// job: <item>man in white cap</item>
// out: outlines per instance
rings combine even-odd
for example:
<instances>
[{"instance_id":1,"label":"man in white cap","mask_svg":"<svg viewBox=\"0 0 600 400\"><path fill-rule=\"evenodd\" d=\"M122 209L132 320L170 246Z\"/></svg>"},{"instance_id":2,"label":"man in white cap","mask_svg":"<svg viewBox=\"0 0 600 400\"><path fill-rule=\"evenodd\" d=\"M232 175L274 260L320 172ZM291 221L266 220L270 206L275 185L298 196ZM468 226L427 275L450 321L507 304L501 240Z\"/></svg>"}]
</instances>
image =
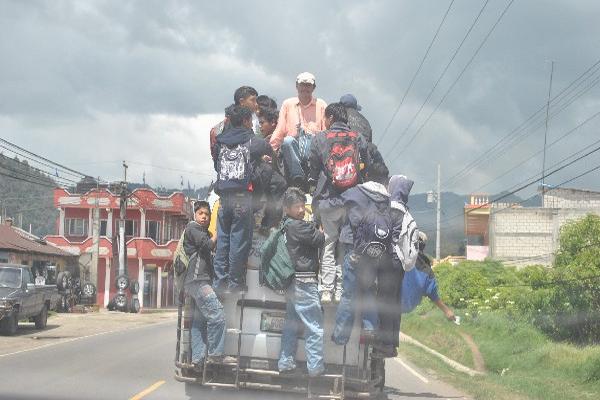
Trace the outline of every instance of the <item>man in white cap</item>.
<instances>
[{"instance_id":1,"label":"man in white cap","mask_svg":"<svg viewBox=\"0 0 600 400\"><path fill-rule=\"evenodd\" d=\"M316 87L315 76L307 71L298 75L296 79L296 87L298 96L287 99L282 103L277 126L271 137L270 143L275 151L281 150L288 180L294 185L304 188L306 184L306 172L301 165L308 163L310 144L314 134L326 129L324 113L327 104L321 99L313 97L313 92Z\"/></svg>"}]
</instances>

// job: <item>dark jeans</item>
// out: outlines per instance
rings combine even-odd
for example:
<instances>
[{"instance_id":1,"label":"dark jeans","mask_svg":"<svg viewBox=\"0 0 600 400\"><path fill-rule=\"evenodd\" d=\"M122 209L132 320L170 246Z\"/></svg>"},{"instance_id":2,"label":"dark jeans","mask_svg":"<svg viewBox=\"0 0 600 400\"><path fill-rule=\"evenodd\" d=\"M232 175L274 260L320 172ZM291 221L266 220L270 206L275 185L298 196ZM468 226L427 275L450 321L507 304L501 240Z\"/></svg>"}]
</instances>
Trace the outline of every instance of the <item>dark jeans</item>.
<instances>
[{"instance_id":1,"label":"dark jeans","mask_svg":"<svg viewBox=\"0 0 600 400\"><path fill-rule=\"evenodd\" d=\"M376 281L378 268L377 263L371 262L365 258L355 258L352 250L346 254L343 266L343 288L342 297L336 313L336 321L332 337L333 341L339 345L343 345L347 343L350 337L354 323L355 314L360 311L362 318L362 324L363 330L372 332L376 331L379 323L376 302Z\"/></svg>"},{"instance_id":2,"label":"dark jeans","mask_svg":"<svg viewBox=\"0 0 600 400\"><path fill-rule=\"evenodd\" d=\"M274 169L272 163L260 162L256 167L254 172L255 176L253 180L254 190L253 195L255 200L254 209L255 212L259 210L261 198L264 194L266 202L261 226L266 228L277 227L282 217L282 198L284 193L287 188L287 183L284 177Z\"/></svg>"},{"instance_id":3,"label":"dark jeans","mask_svg":"<svg viewBox=\"0 0 600 400\"><path fill-rule=\"evenodd\" d=\"M215 276L214 285L216 289L236 288L245 285L246 265L251 247L254 222L252 207L252 195L249 191L244 193L223 194L220 198L220 207L217 222L217 247L214 262L214 268Z\"/></svg>"},{"instance_id":4,"label":"dark jeans","mask_svg":"<svg viewBox=\"0 0 600 400\"><path fill-rule=\"evenodd\" d=\"M378 332L377 340L380 345L391 352L391 356L395 353L395 349L399 346L399 338L401 317L400 296L404 274L404 270L398 261L394 262L389 258L381 262L377 278L378 283L377 298L378 313L380 326Z\"/></svg>"}]
</instances>

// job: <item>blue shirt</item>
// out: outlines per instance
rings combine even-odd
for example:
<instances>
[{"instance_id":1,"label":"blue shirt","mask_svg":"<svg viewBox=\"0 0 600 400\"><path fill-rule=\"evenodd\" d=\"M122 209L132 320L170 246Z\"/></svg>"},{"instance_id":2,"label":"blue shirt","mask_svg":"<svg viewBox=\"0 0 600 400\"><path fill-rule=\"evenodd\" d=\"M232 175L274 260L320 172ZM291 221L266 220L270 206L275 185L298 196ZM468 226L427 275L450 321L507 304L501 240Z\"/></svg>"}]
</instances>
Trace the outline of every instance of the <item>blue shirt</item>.
<instances>
[{"instance_id":1,"label":"blue shirt","mask_svg":"<svg viewBox=\"0 0 600 400\"><path fill-rule=\"evenodd\" d=\"M414 267L411 271L405 272L403 280L401 295L401 313L406 314L414 310L420 303L423 296L427 296L433 301L439 300L438 288L435 278L427 273Z\"/></svg>"}]
</instances>

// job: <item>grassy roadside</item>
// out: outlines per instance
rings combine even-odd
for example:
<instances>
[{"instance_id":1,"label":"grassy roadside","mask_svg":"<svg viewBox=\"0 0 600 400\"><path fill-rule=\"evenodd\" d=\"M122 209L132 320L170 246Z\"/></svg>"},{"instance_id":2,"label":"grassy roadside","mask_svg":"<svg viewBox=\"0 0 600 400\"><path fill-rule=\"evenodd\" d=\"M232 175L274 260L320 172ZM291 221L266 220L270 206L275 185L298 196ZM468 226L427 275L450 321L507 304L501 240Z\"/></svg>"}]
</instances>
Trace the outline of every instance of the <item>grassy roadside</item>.
<instances>
[{"instance_id":1,"label":"grassy roadside","mask_svg":"<svg viewBox=\"0 0 600 400\"><path fill-rule=\"evenodd\" d=\"M470 367L474 366L472 354L469 348L459 333L471 335L484 359L487 374L482 377L470 377L448 367L438 359L415 347L402 343L399 353L426 370L432 370L441 379L465 391L477 399L600 399L600 346L577 347L572 345L553 342L537 330L526 323L515 321L500 313L490 313L481 315L477 320L464 321L460 327L447 322L439 311L432 309L427 303L409 315L403 316L402 325L403 332L445 355Z\"/></svg>"}]
</instances>

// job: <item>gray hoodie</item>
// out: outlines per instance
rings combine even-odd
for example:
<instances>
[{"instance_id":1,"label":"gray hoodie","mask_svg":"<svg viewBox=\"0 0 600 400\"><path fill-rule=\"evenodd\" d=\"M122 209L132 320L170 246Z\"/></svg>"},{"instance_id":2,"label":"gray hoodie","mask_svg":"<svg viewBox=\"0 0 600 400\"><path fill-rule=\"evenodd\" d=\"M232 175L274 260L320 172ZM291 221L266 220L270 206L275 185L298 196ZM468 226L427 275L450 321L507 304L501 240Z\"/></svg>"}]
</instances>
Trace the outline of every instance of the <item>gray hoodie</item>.
<instances>
[{"instance_id":1,"label":"gray hoodie","mask_svg":"<svg viewBox=\"0 0 600 400\"><path fill-rule=\"evenodd\" d=\"M407 271L413 269L418 256L418 236L419 232L415 221L410 213L407 205L408 197L414 182L403 175L395 175L390 178L388 189L390 194L392 211L396 210L398 215L402 215L397 227L394 228L393 244L393 249L395 254L402 264L403 268Z\"/></svg>"}]
</instances>

